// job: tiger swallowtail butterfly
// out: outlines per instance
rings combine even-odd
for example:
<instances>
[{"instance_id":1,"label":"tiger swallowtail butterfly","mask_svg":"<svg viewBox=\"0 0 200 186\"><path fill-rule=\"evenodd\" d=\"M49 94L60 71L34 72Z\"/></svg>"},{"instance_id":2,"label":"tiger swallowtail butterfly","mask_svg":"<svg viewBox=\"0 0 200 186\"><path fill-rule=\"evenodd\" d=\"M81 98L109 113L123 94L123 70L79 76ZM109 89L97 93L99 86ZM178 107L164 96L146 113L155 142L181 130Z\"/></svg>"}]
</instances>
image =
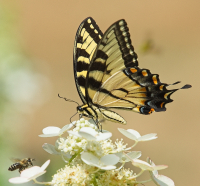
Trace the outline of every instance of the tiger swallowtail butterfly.
<instances>
[{"instance_id":1,"label":"tiger swallowtail butterfly","mask_svg":"<svg viewBox=\"0 0 200 186\"><path fill-rule=\"evenodd\" d=\"M112 24L103 35L102 32L92 17L87 17L80 25L76 34L74 46L74 54L73 58L74 64L74 73L76 86L80 97L84 105L77 107L78 113L82 116L86 116L92 118L98 124L101 119L105 119L113 122L126 124L126 120L118 114L110 109L121 109L136 112L141 114L148 115L153 112L166 111L165 105L173 101L170 97L177 89L167 90L167 86L171 84L161 83L158 74L153 74L147 69L142 69L138 67L137 55L134 51L131 41L128 27L126 21L122 19ZM190 89L191 85L186 85L179 89ZM177 82L171 85L179 83Z\"/></svg>"}]
</instances>

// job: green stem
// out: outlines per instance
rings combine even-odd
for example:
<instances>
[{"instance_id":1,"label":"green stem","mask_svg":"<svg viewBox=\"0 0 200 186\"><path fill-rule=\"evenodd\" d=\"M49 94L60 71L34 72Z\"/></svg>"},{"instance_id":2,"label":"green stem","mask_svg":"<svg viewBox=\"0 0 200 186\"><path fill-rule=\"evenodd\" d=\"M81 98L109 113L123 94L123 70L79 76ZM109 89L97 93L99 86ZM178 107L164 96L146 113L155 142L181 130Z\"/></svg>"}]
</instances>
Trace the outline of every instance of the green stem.
<instances>
[{"instance_id":1,"label":"green stem","mask_svg":"<svg viewBox=\"0 0 200 186\"><path fill-rule=\"evenodd\" d=\"M98 186L96 179L96 177L94 173L92 181L93 185L94 186Z\"/></svg>"},{"instance_id":2,"label":"green stem","mask_svg":"<svg viewBox=\"0 0 200 186\"><path fill-rule=\"evenodd\" d=\"M68 164L69 166L70 164L73 160L74 158L75 160L76 156L77 156L82 152L79 152L75 154L69 159Z\"/></svg>"}]
</instances>

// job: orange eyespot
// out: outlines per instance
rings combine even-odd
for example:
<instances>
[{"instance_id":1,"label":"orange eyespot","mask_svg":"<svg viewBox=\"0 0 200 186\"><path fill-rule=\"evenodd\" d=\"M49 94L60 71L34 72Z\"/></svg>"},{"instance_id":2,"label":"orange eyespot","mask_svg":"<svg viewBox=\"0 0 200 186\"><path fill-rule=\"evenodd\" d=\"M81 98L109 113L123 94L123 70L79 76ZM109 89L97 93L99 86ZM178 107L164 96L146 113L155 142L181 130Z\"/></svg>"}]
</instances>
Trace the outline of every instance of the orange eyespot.
<instances>
[{"instance_id":1,"label":"orange eyespot","mask_svg":"<svg viewBox=\"0 0 200 186\"><path fill-rule=\"evenodd\" d=\"M143 76L148 76L148 74L146 70L143 70L142 73Z\"/></svg>"},{"instance_id":2,"label":"orange eyespot","mask_svg":"<svg viewBox=\"0 0 200 186\"><path fill-rule=\"evenodd\" d=\"M162 85L158 88L161 90L163 90L164 85Z\"/></svg>"},{"instance_id":3,"label":"orange eyespot","mask_svg":"<svg viewBox=\"0 0 200 186\"><path fill-rule=\"evenodd\" d=\"M150 114L155 111L152 107L151 110L149 111L149 115Z\"/></svg>"},{"instance_id":4,"label":"orange eyespot","mask_svg":"<svg viewBox=\"0 0 200 186\"><path fill-rule=\"evenodd\" d=\"M160 105L161 108L163 108L164 103L163 101Z\"/></svg>"},{"instance_id":5,"label":"orange eyespot","mask_svg":"<svg viewBox=\"0 0 200 186\"><path fill-rule=\"evenodd\" d=\"M129 70L133 73L136 73L137 71L137 69L133 68L132 68Z\"/></svg>"}]
</instances>

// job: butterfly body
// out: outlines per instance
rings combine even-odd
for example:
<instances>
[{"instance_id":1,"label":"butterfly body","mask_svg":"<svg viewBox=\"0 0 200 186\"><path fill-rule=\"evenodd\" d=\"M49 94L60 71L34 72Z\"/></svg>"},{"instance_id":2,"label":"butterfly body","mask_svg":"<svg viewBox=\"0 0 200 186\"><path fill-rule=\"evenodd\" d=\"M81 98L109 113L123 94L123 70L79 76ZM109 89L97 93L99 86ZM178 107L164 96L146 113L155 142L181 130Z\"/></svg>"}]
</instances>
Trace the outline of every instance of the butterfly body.
<instances>
[{"instance_id":1,"label":"butterfly body","mask_svg":"<svg viewBox=\"0 0 200 186\"><path fill-rule=\"evenodd\" d=\"M89 106L87 104L85 105L79 106L78 105L77 110L80 114L80 115L85 116L91 118L92 118L97 121L95 122L98 123L98 121L101 121L106 119L107 120L118 123L125 124L126 124L126 122L123 117L120 116L120 115L113 111L109 110L106 108L101 108L103 107L99 108L98 106L93 105Z\"/></svg>"},{"instance_id":2,"label":"butterfly body","mask_svg":"<svg viewBox=\"0 0 200 186\"><path fill-rule=\"evenodd\" d=\"M131 42L129 31L126 21L123 19L116 22L110 26L104 34L103 34L94 20L90 17L87 17L80 25L76 35L74 47L74 73L76 85L79 95L84 105L76 107L81 116L82 115L92 118L98 123L99 120L104 119L119 123L126 124L126 121L119 115L110 109L119 109L131 111L146 115L150 114L155 111L157 112L166 110L165 105L173 101L169 98L171 94L178 90L178 89L167 90L168 84L160 82L158 74L153 74L147 69L140 69L138 66L137 54L135 52ZM189 84L181 88L187 88L191 87Z\"/></svg>"}]
</instances>

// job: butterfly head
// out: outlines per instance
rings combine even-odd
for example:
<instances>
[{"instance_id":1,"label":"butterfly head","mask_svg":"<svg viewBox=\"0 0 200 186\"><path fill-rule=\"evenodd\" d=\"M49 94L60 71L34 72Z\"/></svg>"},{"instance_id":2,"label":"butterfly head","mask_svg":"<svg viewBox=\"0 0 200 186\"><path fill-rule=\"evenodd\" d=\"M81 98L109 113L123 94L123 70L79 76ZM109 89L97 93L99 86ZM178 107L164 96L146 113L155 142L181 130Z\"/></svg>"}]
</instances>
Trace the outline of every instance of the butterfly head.
<instances>
[{"instance_id":1,"label":"butterfly head","mask_svg":"<svg viewBox=\"0 0 200 186\"><path fill-rule=\"evenodd\" d=\"M87 105L88 104L83 104L85 105L77 106L77 111L81 116L85 116L91 118L98 118L97 114L97 110L95 106L93 105L92 107Z\"/></svg>"},{"instance_id":2,"label":"butterfly head","mask_svg":"<svg viewBox=\"0 0 200 186\"><path fill-rule=\"evenodd\" d=\"M84 112L84 108L81 106L77 106L77 112L79 113L83 113Z\"/></svg>"}]
</instances>

